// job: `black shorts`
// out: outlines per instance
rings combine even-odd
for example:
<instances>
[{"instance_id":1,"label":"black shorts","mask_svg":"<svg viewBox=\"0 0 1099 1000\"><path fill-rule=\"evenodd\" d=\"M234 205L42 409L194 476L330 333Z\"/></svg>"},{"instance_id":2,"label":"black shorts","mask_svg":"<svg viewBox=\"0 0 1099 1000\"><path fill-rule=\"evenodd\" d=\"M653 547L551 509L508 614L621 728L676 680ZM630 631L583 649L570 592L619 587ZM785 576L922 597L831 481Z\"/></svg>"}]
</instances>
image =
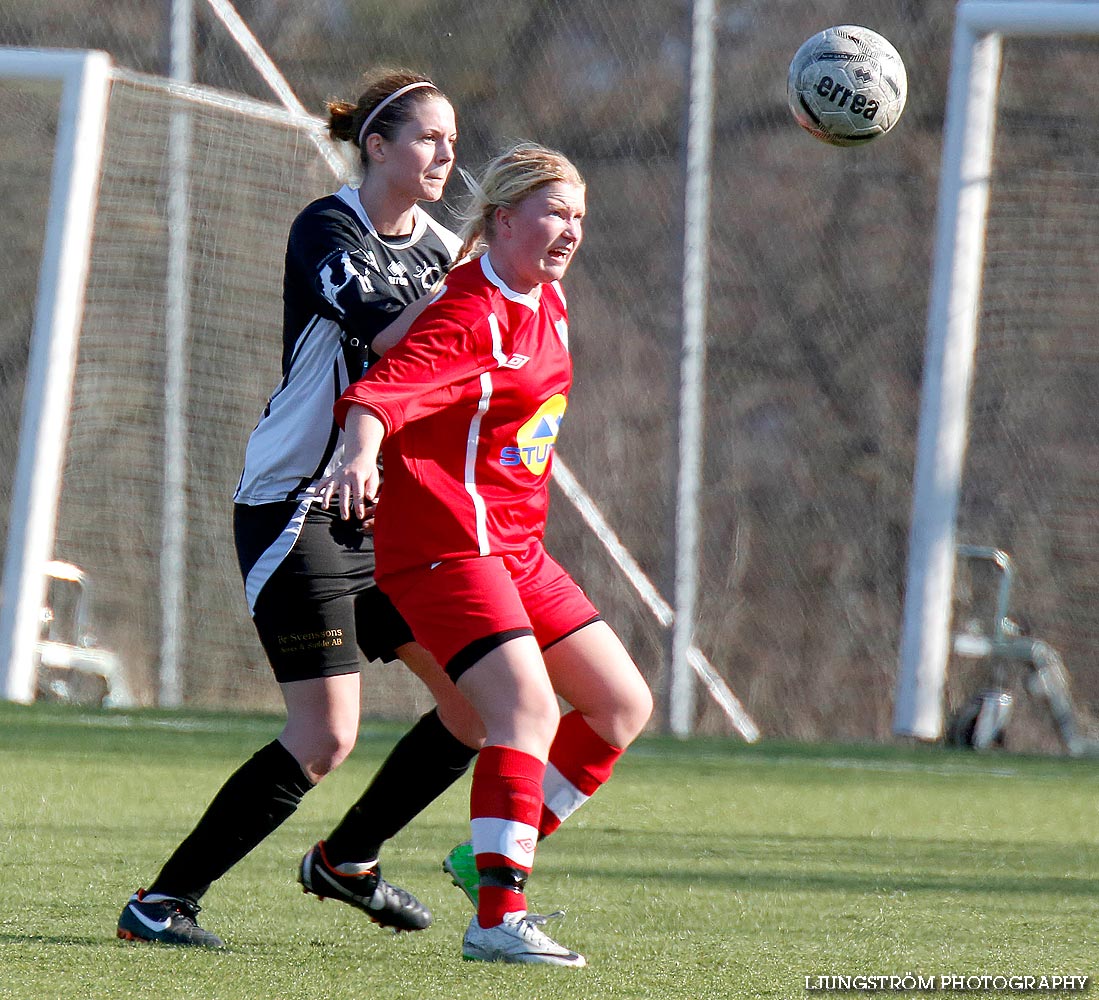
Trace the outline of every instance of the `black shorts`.
<instances>
[{"instance_id":1,"label":"black shorts","mask_svg":"<svg viewBox=\"0 0 1099 1000\"><path fill-rule=\"evenodd\" d=\"M236 503L234 511L234 536L250 612L276 678L280 683L355 672L360 669L359 649L370 660L394 661L398 647L413 640L412 631L374 582L373 537L362 533L357 522L341 520L337 512L303 501L250 506Z\"/></svg>"}]
</instances>

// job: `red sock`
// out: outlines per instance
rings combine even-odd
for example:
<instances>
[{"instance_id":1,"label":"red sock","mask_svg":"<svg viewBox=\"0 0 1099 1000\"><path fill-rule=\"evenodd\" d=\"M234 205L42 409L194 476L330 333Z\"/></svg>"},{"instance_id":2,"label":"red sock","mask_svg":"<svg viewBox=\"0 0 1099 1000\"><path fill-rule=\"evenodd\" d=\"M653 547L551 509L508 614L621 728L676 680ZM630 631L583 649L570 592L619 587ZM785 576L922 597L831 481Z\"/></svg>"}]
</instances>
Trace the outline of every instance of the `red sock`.
<instances>
[{"instance_id":1,"label":"red sock","mask_svg":"<svg viewBox=\"0 0 1099 1000\"><path fill-rule=\"evenodd\" d=\"M495 745L482 748L474 768L471 793L471 822L473 847L478 870L497 868L513 869L524 880L532 869L538 834L538 822L542 807L542 785L545 766L537 757L509 747ZM499 925L505 913L527 910L525 892L512 888L482 885L479 890L478 918L483 928Z\"/></svg>"},{"instance_id":2,"label":"red sock","mask_svg":"<svg viewBox=\"0 0 1099 1000\"><path fill-rule=\"evenodd\" d=\"M614 765L624 750L608 743L593 731L579 711L574 710L562 717L550 751L543 785L545 802L541 812L539 831L542 837L552 834L566 818L587 801L611 775Z\"/></svg>"}]
</instances>

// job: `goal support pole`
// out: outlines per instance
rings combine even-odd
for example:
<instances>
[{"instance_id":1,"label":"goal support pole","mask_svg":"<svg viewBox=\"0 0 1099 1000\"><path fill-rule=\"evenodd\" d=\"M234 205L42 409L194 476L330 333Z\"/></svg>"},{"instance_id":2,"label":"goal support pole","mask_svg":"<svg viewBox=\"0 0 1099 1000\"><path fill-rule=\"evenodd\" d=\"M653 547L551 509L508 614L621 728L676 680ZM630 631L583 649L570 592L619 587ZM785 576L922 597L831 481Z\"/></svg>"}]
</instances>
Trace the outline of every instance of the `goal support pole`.
<instances>
[{"instance_id":1,"label":"goal support pole","mask_svg":"<svg viewBox=\"0 0 1099 1000\"><path fill-rule=\"evenodd\" d=\"M693 644L698 598L700 500L702 471L706 311L708 268L716 15L715 0L695 0L692 6L692 34L686 146L682 292L682 333L679 369L678 453L674 527L674 557L673 600L675 613L669 637L665 729L682 738L693 732L696 696L695 677L687 655Z\"/></svg>"},{"instance_id":2,"label":"goal support pole","mask_svg":"<svg viewBox=\"0 0 1099 1000\"><path fill-rule=\"evenodd\" d=\"M72 386L88 270L107 111L111 70L110 56L98 51L11 49L0 52L0 77L62 81L62 88L47 221L23 399L18 452L7 533L0 607L0 692L7 700L26 703L34 700L35 647L39 638L46 587L45 566L50 557L55 530Z\"/></svg>"},{"instance_id":3,"label":"goal support pole","mask_svg":"<svg viewBox=\"0 0 1099 1000\"><path fill-rule=\"evenodd\" d=\"M191 211L189 198L192 136L190 111L184 106L171 111L168 146L172 168L167 179L168 267L165 277L165 367L163 473L160 582L161 590L161 622L160 655L157 683L157 702L160 707L178 707L184 702L181 663L184 652L184 603L186 591L186 505L188 440L187 401L189 378L188 358L191 274L189 252ZM193 83L193 6L191 0L171 0L169 77L183 85Z\"/></svg>"}]
</instances>

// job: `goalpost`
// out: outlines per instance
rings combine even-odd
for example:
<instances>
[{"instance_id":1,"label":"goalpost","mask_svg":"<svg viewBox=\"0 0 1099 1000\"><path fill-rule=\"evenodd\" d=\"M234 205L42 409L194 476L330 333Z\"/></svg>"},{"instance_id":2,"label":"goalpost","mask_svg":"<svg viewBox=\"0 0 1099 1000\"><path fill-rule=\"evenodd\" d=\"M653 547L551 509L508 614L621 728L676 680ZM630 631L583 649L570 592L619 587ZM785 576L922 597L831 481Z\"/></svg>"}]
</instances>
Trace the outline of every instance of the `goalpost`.
<instances>
[{"instance_id":1,"label":"goalpost","mask_svg":"<svg viewBox=\"0 0 1099 1000\"><path fill-rule=\"evenodd\" d=\"M970 409L981 304L1003 38L1099 35L1099 4L1072 2L1005 2L1001 0L963 0L957 6L939 191L937 228L927 325L927 340L916 459L907 575L893 725L895 734L935 740L943 731L944 689L949 652L959 505L970 430Z\"/></svg>"},{"instance_id":2,"label":"goalpost","mask_svg":"<svg viewBox=\"0 0 1099 1000\"><path fill-rule=\"evenodd\" d=\"M20 428L20 440L11 505L17 512L8 529L0 610L0 670L4 679L3 696L12 701L29 702L34 698L33 655L40 628L46 581L44 568L51 555L77 343L82 313L109 93L111 61L105 52L0 50L0 77L60 82L62 87L48 212Z\"/></svg>"}]
</instances>

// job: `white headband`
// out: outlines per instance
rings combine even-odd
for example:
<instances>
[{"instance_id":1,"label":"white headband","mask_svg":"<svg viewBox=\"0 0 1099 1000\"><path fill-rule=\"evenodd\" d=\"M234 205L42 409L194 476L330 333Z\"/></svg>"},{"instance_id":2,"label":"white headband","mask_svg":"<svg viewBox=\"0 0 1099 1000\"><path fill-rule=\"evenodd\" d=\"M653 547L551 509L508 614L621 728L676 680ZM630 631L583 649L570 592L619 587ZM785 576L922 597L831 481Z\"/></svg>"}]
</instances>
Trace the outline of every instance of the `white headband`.
<instances>
[{"instance_id":1,"label":"white headband","mask_svg":"<svg viewBox=\"0 0 1099 1000\"><path fill-rule=\"evenodd\" d=\"M425 87L435 87L430 81L419 81L401 87L377 104L363 122L358 135L358 144L360 148L367 133L367 128L377 115L388 105L413 89Z\"/></svg>"}]
</instances>

